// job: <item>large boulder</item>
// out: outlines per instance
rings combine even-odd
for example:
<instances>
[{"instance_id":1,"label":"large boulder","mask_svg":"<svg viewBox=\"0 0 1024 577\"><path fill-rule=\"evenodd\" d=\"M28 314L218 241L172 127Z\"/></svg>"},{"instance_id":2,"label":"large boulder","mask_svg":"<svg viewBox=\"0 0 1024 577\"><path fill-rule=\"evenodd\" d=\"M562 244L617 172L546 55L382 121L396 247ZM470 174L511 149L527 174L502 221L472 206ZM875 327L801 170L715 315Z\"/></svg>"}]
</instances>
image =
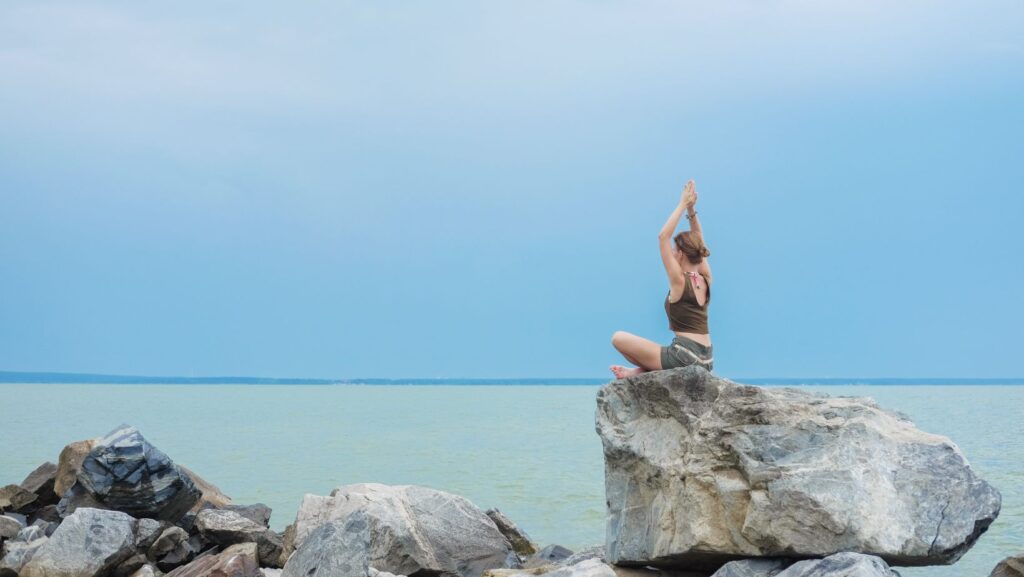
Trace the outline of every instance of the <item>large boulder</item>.
<instances>
[{"instance_id":1,"label":"large boulder","mask_svg":"<svg viewBox=\"0 0 1024 577\"><path fill-rule=\"evenodd\" d=\"M850 552L842 552L820 559L811 559L795 562L790 559L774 559L768 558L739 560L727 563L711 577L884 577L899 577L899 574L891 570L887 564L879 557Z\"/></svg>"},{"instance_id":2,"label":"large boulder","mask_svg":"<svg viewBox=\"0 0 1024 577\"><path fill-rule=\"evenodd\" d=\"M147 441L136 428L122 425L97 441L83 461L77 475L77 481L62 497L59 507L65 516L80 507L100 507L123 512L133 516L172 521L178 520L200 500L201 492L189 477L162 452Z\"/></svg>"},{"instance_id":3,"label":"large boulder","mask_svg":"<svg viewBox=\"0 0 1024 577\"><path fill-rule=\"evenodd\" d=\"M616 564L716 568L729 560L748 557L823 557L845 550L876 555L895 565L950 564L964 554L995 519L1000 509L1000 494L974 473L963 454L948 438L919 431L906 416L885 410L868 398L831 397L793 389L768 389L734 383L692 366L617 380L602 387L597 398L596 428L604 446L607 511L606 542L608 561Z\"/></svg>"},{"instance_id":4,"label":"large boulder","mask_svg":"<svg viewBox=\"0 0 1024 577\"><path fill-rule=\"evenodd\" d=\"M90 577L103 576L135 553L136 549L136 529L138 521L125 513L81 507L64 520L45 544L40 547L20 571L20 577Z\"/></svg>"},{"instance_id":5,"label":"large boulder","mask_svg":"<svg viewBox=\"0 0 1024 577\"><path fill-rule=\"evenodd\" d=\"M354 484L336 488L329 497L305 495L297 516L294 530L289 532L295 551L284 566L283 577L366 577L369 568L398 575L429 574L441 573L461 577L479 577L487 569L510 566L518 561L509 543L490 518L468 500L459 496L419 486L391 486L379 484Z\"/></svg>"}]
</instances>

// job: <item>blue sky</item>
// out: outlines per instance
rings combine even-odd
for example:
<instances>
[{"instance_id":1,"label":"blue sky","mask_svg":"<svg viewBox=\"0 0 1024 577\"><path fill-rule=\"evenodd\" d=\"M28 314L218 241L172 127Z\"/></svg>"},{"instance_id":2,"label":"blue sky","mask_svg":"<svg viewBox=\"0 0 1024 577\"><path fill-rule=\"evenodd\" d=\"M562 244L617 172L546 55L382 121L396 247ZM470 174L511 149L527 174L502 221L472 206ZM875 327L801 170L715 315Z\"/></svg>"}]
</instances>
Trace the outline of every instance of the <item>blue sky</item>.
<instances>
[{"instance_id":1,"label":"blue sky","mask_svg":"<svg viewBox=\"0 0 1024 577\"><path fill-rule=\"evenodd\" d=\"M1024 5L1018 1L940 2L641 2L346 2L270 3L4 2L0 17L0 369L150 374L339 377L601 377L616 358L609 335L620 328L666 343L670 338L662 305L667 288L655 237L687 178L696 178L715 280L710 320L718 373L733 377L1022 377L1024 206Z\"/></svg>"}]
</instances>

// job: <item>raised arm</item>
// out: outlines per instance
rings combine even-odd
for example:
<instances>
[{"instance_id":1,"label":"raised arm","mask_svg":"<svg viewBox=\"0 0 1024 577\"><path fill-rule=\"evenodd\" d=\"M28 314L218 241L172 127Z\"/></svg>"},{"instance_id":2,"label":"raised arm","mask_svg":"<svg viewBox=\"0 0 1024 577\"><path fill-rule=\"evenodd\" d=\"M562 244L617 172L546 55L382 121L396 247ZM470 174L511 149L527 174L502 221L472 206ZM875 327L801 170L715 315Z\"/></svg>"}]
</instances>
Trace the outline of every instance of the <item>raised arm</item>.
<instances>
[{"instance_id":1,"label":"raised arm","mask_svg":"<svg viewBox=\"0 0 1024 577\"><path fill-rule=\"evenodd\" d=\"M673 296L678 295L683 285L682 270L672 248L672 238L684 211L691 210L696 198L694 181L690 180L686 185L681 196L679 203L670 215L658 235L660 252L665 270L669 279Z\"/></svg>"},{"instance_id":2,"label":"raised arm","mask_svg":"<svg viewBox=\"0 0 1024 577\"><path fill-rule=\"evenodd\" d=\"M694 201L687 206L687 219L689 220L691 232L697 235L701 244L705 244L700 222L695 209L696 199L696 193L694 193ZM699 266L698 272L705 278L710 286L712 279L711 270L706 256Z\"/></svg>"}]
</instances>

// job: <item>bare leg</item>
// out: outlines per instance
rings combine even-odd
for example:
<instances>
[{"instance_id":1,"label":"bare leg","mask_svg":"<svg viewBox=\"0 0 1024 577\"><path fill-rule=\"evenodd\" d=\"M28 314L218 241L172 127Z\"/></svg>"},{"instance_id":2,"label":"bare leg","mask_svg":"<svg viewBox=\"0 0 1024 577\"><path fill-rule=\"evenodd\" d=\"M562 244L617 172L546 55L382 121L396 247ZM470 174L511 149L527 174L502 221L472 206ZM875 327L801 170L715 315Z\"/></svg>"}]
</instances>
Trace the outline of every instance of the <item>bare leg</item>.
<instances>
[{"instance_id":1,"label":"bare leg","mask_svg":"<svg viewBox=\"0 0 1024 577\"><path fill-rule=\"evenodd\" d=\"M657 343L623 331L617 331L612 338L612 344L626 359L637 366L636 368L629 368L613 364L610 368L617 378L623 378L654 370L661 370L661 346Z\"/></svg>"}]
</instances>

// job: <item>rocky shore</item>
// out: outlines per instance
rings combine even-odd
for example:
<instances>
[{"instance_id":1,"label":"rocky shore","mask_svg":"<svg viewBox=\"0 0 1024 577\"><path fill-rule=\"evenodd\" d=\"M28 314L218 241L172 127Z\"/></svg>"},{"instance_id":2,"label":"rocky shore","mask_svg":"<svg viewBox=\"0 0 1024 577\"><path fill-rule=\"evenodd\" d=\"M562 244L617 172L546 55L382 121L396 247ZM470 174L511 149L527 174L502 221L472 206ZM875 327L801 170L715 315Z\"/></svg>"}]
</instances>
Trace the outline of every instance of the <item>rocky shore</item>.
<instances>
[{"instance_id":1,"label":"rocky shore","mask_svg":"<svg viewBox=\"0 0 1024 577\"><path fill-rule=\"evenodd\" d=\"M270 529L271 510L263 504L236 504L213 484L156 449L134 428L123 424L103 437L70 443L53 462L45 462L18 483L0 487L0 577L529 577L707 577L894 576L892 566L953 564L971 547L999 514L1000 493L976 475L959 449L947 438L918 430L907 417L881 408L869 399L817 395L794 389L766 389L730 382L694 367L646 374L605 384L597 395L596 428L604 447L607 508L606 542L575 553L556 544L540 545L496 508L484 511L463 497L421 486L364 483L339 486L327 496L305 495L294 520L282 534ZM1020 557L1010 557L993 570L993 577L1022 576Z\"/></svg>"}]
</instances>

